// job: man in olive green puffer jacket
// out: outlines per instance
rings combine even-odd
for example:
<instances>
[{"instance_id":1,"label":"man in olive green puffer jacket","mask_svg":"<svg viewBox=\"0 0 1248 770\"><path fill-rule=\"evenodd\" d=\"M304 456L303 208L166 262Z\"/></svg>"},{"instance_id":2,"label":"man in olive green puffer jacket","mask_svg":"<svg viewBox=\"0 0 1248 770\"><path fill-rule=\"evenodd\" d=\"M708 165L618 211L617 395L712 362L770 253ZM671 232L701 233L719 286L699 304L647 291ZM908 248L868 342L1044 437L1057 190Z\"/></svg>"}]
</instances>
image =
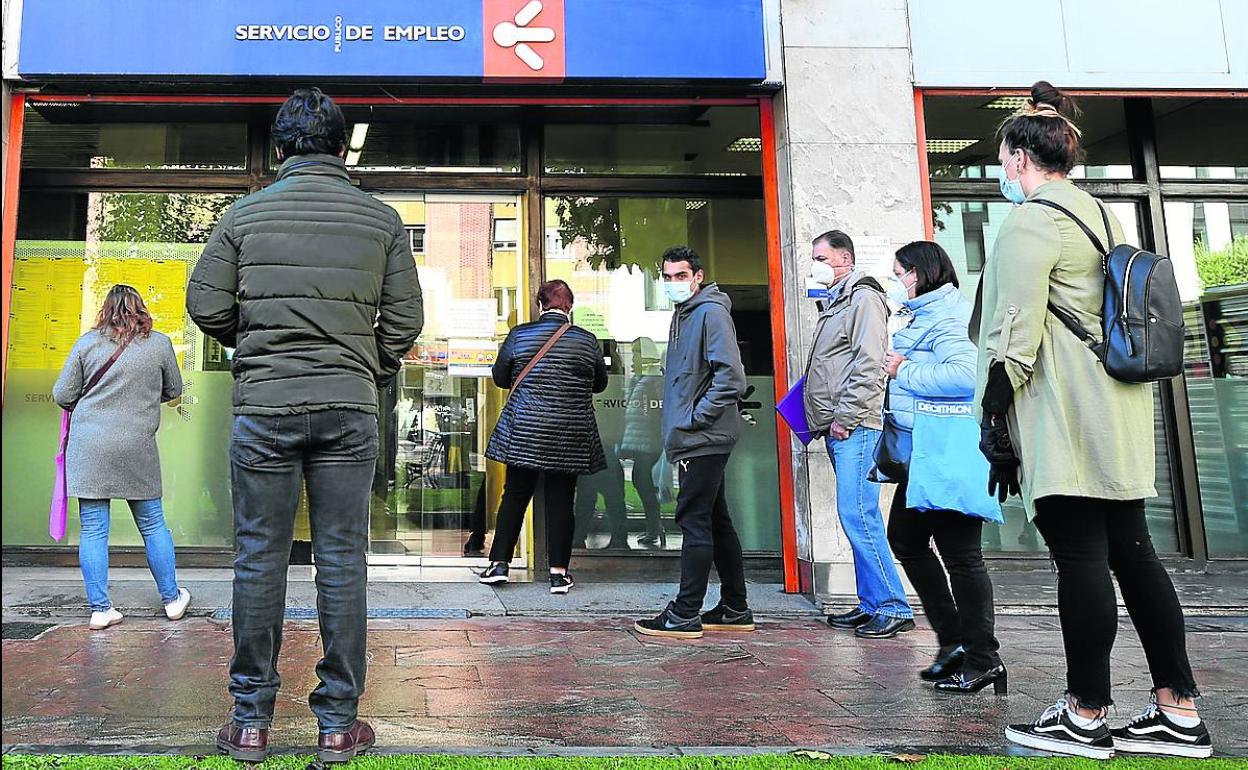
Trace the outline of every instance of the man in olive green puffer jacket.
<instances>
[{"instance_id":1,"label":"man in olive green puffer jacket","mask_svg":"<svg viewBox=\"0 0 1248 770\"><path fill-rule=\"evenodd\" d=\"M373 729L356 717L365 678L366 562L370 489L379 447L376 382L394 377L423 326L421 291L404 224L393 209L351 186L344 162L346 124L340 109L316 88L297 91L281 108L272 130L282 164L274 184L235 203L216 226L189 281L187 311L202 330L236 351L233 358L235 416L230 445L236 549L233 601L234 654L230 664L231 719L219 732L216 745L235 759L255 762L265 758L279 679L275 668L284 613L286 580L296 507L305 482L308 495L324 656L316 668L320 681L308 700L321 728L318 755L322 762L345 761L374 745Z\"/></svg>"}]
</instances>

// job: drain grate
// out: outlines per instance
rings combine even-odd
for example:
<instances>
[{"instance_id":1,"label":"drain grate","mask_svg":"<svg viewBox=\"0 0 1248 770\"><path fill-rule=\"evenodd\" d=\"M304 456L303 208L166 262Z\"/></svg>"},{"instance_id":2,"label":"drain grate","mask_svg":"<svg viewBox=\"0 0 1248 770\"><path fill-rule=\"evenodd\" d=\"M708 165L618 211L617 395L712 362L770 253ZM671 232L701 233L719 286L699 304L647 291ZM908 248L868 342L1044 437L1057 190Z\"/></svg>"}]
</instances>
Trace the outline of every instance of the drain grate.
<instances>
[{"instance_id":1,"label":"drain grate","mask_svg":"<svg viewBox=\"0 0 1248 770\"><path fill-rule=\"evenodd\" d=\"M0 625L1 629L0 636L5 640L34 640L49 629L54 628L54 624L26 622L5 622Z\"/></svg>"},{"instance_id":2,"label":"drain grate","mask_svg":"<svg viewBox=\"0 0 1248 770\"><path fill-rule=\"evenodd\" d=\"M466 609L423 608L369 608L367 615L368 619L468 619L472 614ZM286 608L284 619L289 620L312 620L318 617L317 609L306 607ZM213 620L223 621L232 619L232 608L222 608L215 611L211 616Z\"/></svg>"}]
</instances>

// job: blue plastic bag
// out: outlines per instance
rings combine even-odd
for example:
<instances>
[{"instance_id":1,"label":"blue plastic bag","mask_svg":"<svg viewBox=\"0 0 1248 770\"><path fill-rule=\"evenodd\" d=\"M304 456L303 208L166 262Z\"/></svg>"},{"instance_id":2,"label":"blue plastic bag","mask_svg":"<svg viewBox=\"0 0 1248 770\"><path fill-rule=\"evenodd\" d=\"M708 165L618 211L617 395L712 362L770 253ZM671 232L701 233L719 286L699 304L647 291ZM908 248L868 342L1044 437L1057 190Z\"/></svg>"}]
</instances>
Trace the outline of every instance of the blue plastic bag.
<instances>
[{"instance_id":1,"label":"blue plastic bag","mask_svg":"<svg viewBox=\"0 0 1248 770\"><path fill-rule=\"evenodd\" d=\"M980 430L974 416L974 407L971 401L948 399L915 399L914 404L914 424L912 436L912 449L906 493L906 507L922 510L953 510L992 522L1003 523L1003 517L999 502L987 493L989 465L978 449Z\"/></svg>"}]
</instances>

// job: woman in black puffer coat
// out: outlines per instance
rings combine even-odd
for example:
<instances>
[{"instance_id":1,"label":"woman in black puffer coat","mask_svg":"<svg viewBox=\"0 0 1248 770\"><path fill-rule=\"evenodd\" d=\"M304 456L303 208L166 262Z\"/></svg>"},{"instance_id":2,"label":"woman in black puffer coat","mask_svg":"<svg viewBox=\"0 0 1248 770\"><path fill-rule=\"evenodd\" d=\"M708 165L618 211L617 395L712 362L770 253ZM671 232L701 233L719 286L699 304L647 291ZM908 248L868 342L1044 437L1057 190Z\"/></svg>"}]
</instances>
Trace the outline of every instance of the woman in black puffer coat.
<instances>
[{"instance_id":1,"label":"woman in black puffer coat","mask_svg":"<svg viewBox=\"0 0 1248 770\"><path fill-rule=\"evenodd\" d=\"M572 292L566 281L554 280L542 285L537 296L539 319L513 328L500 349L492 374L498 387L509 389L542 347L564 326L570 326L511 394L488 444L486 456L508 467L490 559L492 565L481 574L480 582L488 584L507 583L509 566L523 523L524 513L540 482L544 490L548 532L551 593L566 594L574 584L568 571L574 532L574 499L577 476L595 473L606 467L593 407L593 394L604 391L608 383L607 369L596 336L579 327L571 326Z\"/></svg>"}]
</instances>

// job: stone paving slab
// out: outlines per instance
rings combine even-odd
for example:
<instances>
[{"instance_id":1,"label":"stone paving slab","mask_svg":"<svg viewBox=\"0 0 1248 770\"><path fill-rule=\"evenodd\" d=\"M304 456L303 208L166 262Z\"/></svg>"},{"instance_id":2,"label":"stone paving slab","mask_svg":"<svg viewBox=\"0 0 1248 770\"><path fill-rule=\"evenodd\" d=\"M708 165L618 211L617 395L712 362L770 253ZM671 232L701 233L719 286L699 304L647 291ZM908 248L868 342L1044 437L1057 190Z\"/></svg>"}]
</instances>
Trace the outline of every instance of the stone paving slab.
<instances>
[{"instance_id":1,"label":"stone paving slab","mask_svg":"<svg viewBox=\"0 0 1248 770\"><path fill-rule=\"evenodd\" d=\"M696 641L657 640L634 633L629 618L500 618L370 622L368 683L360 713L374 723L384 746L392 750L546 751L723 749L818 747L843 752L907 749L1006 752L1001 732L1008 722L1031 720L1063 691L1061 639L1054 618L1005 616L998 621L1003 655L1011 670L1010 695L940 696L915 676L936 646L926 627L893 640L859 640L811 618L768 619L755 634L719 634ZM91 634L80 620L53 628L35 640L3 641L3 745L28 749L206 752L230 705L224 686L231 642L229 625L194 617L178 623L131 617L119 627ZM1202 707L1220 754L1248 755L1248 636L1243 623L1226 621L1189 634L1189 648L1204 697ZM305 705L321 643L314 622L287 623L273 739L277 746L307 749L315 740L316 726ZM1149 682L1135 633L1124 623L1115 652L1116 723L1124 721L1146 702Z\"/></svg>"}]
</instances>

